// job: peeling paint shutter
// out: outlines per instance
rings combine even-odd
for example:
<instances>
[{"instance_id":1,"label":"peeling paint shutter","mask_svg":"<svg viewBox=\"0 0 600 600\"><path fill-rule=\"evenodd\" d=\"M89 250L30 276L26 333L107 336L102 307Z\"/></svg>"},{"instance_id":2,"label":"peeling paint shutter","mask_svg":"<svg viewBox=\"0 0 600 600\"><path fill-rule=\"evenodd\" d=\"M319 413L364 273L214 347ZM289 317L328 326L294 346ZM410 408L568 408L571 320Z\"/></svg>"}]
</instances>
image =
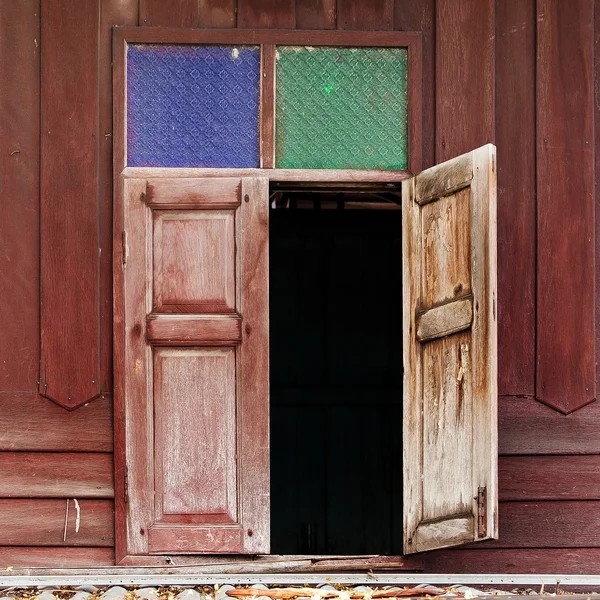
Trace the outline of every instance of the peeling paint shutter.
<instances>
[{"instance_id":1,"label":"peeling paint shutter","mask_svg":"<svg viewBox=\"0 0 600 600\"><path fill-rule=\"evenodd\" d=\"M125 498L117 496L117 528L123 521L126 527L126 547L117 550L119 560L131 555L186 553L269 553L268 357L268 179L260 178L150 179L124 180L126 247L123 253L124 293L124 370L120 380L124 390L124 403L116 406L117 420L125 423L122 441L125 448Z\"/></svg>"},{"instance_id":2,"label":"peeling paint shutter","mask_svg":"<svg viewBox=\"0 0 600 600\"><path fill-rule=\"evenodd\" d=\"M497 365L496 286L496 180L495 147L489 145L429 169L407 181L403 190L404 398L404 510L405 554L458 545L497 537Z\"/></svg>"}]
</instances>

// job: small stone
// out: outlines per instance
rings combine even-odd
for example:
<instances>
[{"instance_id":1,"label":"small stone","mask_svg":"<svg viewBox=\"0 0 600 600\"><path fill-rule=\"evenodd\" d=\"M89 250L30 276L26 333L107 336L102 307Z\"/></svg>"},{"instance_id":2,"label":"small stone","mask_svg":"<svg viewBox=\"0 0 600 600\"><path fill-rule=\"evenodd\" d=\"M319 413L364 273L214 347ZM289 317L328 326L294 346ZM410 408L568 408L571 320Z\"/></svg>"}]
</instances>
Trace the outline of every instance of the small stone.
<instances>
[{"instance_id":1,"label":"small stone","mask_svg":"<svg viewBox=\"0 0 600 600\"><path fill-rule=\"evenodd\" d=\"M160 598L159 594L155 588L144 588L136 590L136 593L139 598L143 600L156 600Z\"/></svg>"},{"instance_id":2,"label":"small stone","mask_svg":"<svg viewBox=\"0 0 600 600\"><path fill-rule=\"evenodd\" d=\"M106 592L101 595L101 600L123 600L127 591L126 589L120 586L116 586L109 588Z\"/></svg>"},{"instance_id":3,"label":"small stone","mask_svg":"<svg viewBox=\"0 0 600 600\"><path fill-rule=\"evenodd\" d=\"M84 585L74 588L78 591L88 592L88 593L92 594L98 591L98 587L91 585Z\"/></svg>"},{"instance_id":4,"label":"small stone","mask_svg":"<svg viewBox=\"0 0 600 600\"><path fill-rule=\"evenodd\" d=\"M229 590L235 589L233 585L230 585L227 584L220 586L218 590L216 590L215 595L215 600L232 600L230 596L228 596L226 592Z\"/></svg>"},{"instance_id":5,"label":"small stone","mask_svg":"<svg viewBox=\"0 0 600 600\"><path fill-rule=\"evenodd\" d=\"M193 589L187 589L176 595L176 600L201 600L203 598L197 590Z\"/></svg>"},{"instance_id":6,"label":"small stone","mask_svg":"<svg viewBox=\"0 0 600 600\"><path fill-rule=\"evenodd\" d=\"M78 591L68 600L87 600L90 598L91 594L90 592L82 591Z\"/></svg>"},{"instance_id":7,"label":"small stone","mask_svg":"<svg viewBox=\"0 0 600 600\"><path fill-rule=\"evenodd\" d=\"M50 591L46 590L44 591L43 591L37 596L37 600L57 600L57 599Z\"/></svg>"}]
</instances>

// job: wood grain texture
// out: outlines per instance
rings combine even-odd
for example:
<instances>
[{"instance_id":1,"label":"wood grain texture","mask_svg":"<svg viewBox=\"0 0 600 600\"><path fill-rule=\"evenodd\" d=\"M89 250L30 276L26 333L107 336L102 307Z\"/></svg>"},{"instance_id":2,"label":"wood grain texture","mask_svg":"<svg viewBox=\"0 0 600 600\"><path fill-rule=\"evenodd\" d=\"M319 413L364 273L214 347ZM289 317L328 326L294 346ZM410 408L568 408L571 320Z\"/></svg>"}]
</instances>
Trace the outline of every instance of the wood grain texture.
<instances>
[{"instance_id":1,"label":"wood grain texture","mask_svg":"<svg viewBox=\"0 0 600 600\"><path fill-rule=\"evenodd\" d=\"M113 456L108 453L97 453L93 454L81 453L17 452L0 452L0 498L112 498L114 494L113 485Z\"/></svg>"},{"instance_id":2,"label":"wood grain texture","mask_svg":"<svg viewBox=\"0 0 600 600\"><path fill-rule=\"evenodd\" d=\"M112 452L113 442L112 402L110 397L101 398L82 407L78 411L68 412L45 398L41 398L35 393L0 393L0 451L92 452Z\"/></svg>"},{"instance_id":3,"label":"wood grain texture","mask_svg":"<svg viewBox=\"0 0 600 600\"><path fill-rule=\"evenodd\" d=\"M490 144L416 176L403 189L403 309L404 397L403 432L405 553L429 550L497 536L497 503L496 480L497 467L496 276L496 192L495 149ZM466 330L422 344L418 340L417 316L439 305L451 306L453 297L464 292L473 294L473 324ZM447 190L452 188L452 164L459 170L461 184L469 173L472 178L468 186L448 195ZM487 493L485 526L478 524L477 495L484 487ZM421 176L427 185L418 185Z\"/></svg>"},{"instance_id":4,"label":"wood grain texture","mask_svg":"<svg viewBox=\"0 0 600 600\"><path fill-rule=\"evenodd\" d=\"M102 0L100 18L99 59L99 84L98 88L99 100L100 145L99 166L99 230L100 252L100 365L102 390L112 391L113 383L113 310L112 269L112 242L113 178L112 171L113 141L112 52L112 26L138 25L138 0Z\"/></svg>"},{"instance_id":5,"label":"wood grain texture","mask_svg":"<svg viewBox=\"0 0 600 600\"><path fill-rule=\"evenodd\" d=\"M148 205L154 208L191 208L202 209L237 208L240 203L240 188L241 182L239 178L224 178L208 178L199 185L198 179L189 178L167 179L150 179L147 184L144 200Z\"/></svg>"},{"instance_id":6,"label":"wood grain texture","mask_svg":"<svg viewBox=\"0 0 600 600\"><path fill-rule=\"evenodd\" d=\"M479 549L457 549L428 553L425 558L425 571L433 573L498 573L549 574L558 573L581 574L595 573L600 560L600 548L536 548L534 549L487 550Z\"/></svg>"},{"instance_id":7,"label":"wood grain texture","mask_svg":"<svg viewBox=\"0 0 600 600\"><path fill-rule=\"evenodd\" d=\"M556 0L539 0L537 12L538 27L537 42L537 244L537 357L536 398L564 413L569 413L592 401L596 397L594 257L595 253L594 204L594 84L591 76L594 52L594 0L578 0L566 5Z\"/></svg>"},{"instance_id":8,"label":"wood grain texture","mask_svg":"<svg viewBox=\"0 0 600 600\"><path fill-rule=\"evenodd\" d=\"M418 315L416 322L417 328L416 336L419 342L427 341L452 334L461 331L470 327L473 320L473 313L472 298L454 301L432 308Z\"/></svg>"},{"instance_id":9,"label":"wood grain texture","mask_svg":"<svg viewBox=\"0 0 600 600\"><path fill-rule=\"evenodd\" d=\"M499 393L505 395L534 395L535 347L535 266L536 214L535 163L535 46L536 27L534 0L496 0L496 139L498 151L498 263Z\"/></svg>"},{"instance_id":10,"label":"wood grain texture","mask_svg":"<svg viewBox=\"0 0 600 600\"><path fill-rule=\"evenodd\" d=\"M170 316L156 315L147 318L147 340L153 344L170 346L172 345L231 346L241 341L242 335L241 329L242 321L238 316L228 316L224 317L200 315L174 315Z\"/></svg>"},{"instance_id":11,"label":"wood grain texture","mask_svg":"<svg viewBox=\"0 0 600 600\"><path fill-rule=\"evenodd\" d=\"M0 8L0 132L0 154L2 161L0 172L0 196L2 200L2 218L0 222L0 279L2 283L2 303L0 312L0 390L36 390L39 365L39 160L40 102L40 0L28 0L20 3L1 3Z\"/></svg>"},{"instance_id":12,"label":"wood grain texture","mask_svg":"<svg viewBox=\"0 0 600 600\"><path fill-rule=\"evenodd\" d=\"M295 14L295 7L293 1L282 2L279 0L238 0L237 5L237 26L240 28L267 28L271 29L278 28L292 29L296 27Z\"/></svg>"},{"instance_id":13,"label":"wood grain texture","mask_svg":"<svg viewBox=\"0 0 600 600\"><path fill-rule=\"evenodd\" d=\"M600 457L596 455L584 455L582 456L505 456L499 458L499 492L500 500L525 500L529 501L550 500L600 500Z\"/></svg>"},{"instance_id":14,"label":"wood grain texture","mask_svg":"<svg viewBox=\"0 0 600 600\"><path fill-rule=\"evenodd\" d=\"M295 0L296 20L296 29L336 29L336 0Z\"/></svg>"},{"instance_id":15,"label":"wood grain texture","mask_svg":"<svg viewBox=\"0 0 600 600\"><path fill-rule=\"evenodd\" d=\"M114 552L113 548L81 547L28 547L2 546L0 550L0 568L5 569L10 566L15 568L24 567L44 567L51 568L60 565L68 565L73 568L84 567L106 567L114 565Z\"/></svg>"},{"instance_id":16,"label":"wood grain texture","mask_svg":"<svg viewBox=\"0 0 600 600\"><path fill-rule=\"evenodd\" d=\"M68 409L73 409L100 395L99 311L98 163L99 157L98 104L98 48L99 8L97 2L74 3L69 5L54 0L44 4L41 34L44 41L41 54L42 76L41 197L41 336L40 393Z\"/></svg>"},{"instance_id":17,"label":"wood grain texture","mask_svg":"<svg viewBox=\"0 0 600 600\"><path fill-rule=\"evenodd\" d=\"M422 40L422 81L418 84L422 90L422 120L419 124L422 128L422 168L428 168L434 165L435 143L435 50L436 43L435 38L435 23L436 17L435 0L395 0L394 9L394 30L400 30L421 32Z\"/></svg>"},{"instance_id":18,"label":"wood grain texture","mask_svg":"<svg viewBox=\"0 0 600 600\"><path fill-rule=\"evenodd\" d=\"M338 29L374 30L386 30L393 29L394 23L394 0L372 0L368 3L361 0L337 0L337 23Z\"/></svg>"},{"instance_id":19,"label":"wood grain texture","mask_svg":"<svg viewBox=\"0 0 600 600\"><path fill-rule=\"evenodd\" d=\"M0 546L85 546L110 547L114 545L114 535L113 502L109 500L77 500L79 507L79 526L77 522L77 509L74 499L68 500L69 511L67 516L67 499L47 499L41 500L23 499L0 499ZM67 521L67 531L65 537L65 521Z\"/></svg>"},{"instance_id":20,"label":"wood grain texture","mask_svg":"<svg viewBox=\"0 0 600 600\"><path fill-rule=\"evenodd\" d=\"M232 28L236 27L236 13L237 11L236 0L199 0L199 27Z\"/></svg>"},{"instance_id":21,"label":"wood grain texture","mask_svg":"<svg viewBox=\"0 0 600 600\"><path fill-rule=\"evenodd\" d=\"M593 403L572 414L566 416L538 402L533 402L534 397L499 397L499 450L502 455L522 454L527 455L560 454L593 454L600 453L600 404Z\"/></svg>"},{"instance_id":22,"label":"wood grain texture","mask_svg":"<svg viewBox=\"0 0 600 600\"><path fill-rule=\"evenodd\" d=\"M459 2L452 0L439 0L436 6L436 161L440 162L469 151L494 140L494 0L466 0Z\"/></svg>"},{"instance_id":23,"label":"wood grain texture","mask_svg":"<svg viewBox=\"0 0 600 600\"><path fill-rule=\"evenodd\" d=\"M166 2L163 0L140 0L139 9L139 25L144 26L183 27L190 28L198 26L198 0L178 0L175 2Z\"/></svg>"}]
</instances>

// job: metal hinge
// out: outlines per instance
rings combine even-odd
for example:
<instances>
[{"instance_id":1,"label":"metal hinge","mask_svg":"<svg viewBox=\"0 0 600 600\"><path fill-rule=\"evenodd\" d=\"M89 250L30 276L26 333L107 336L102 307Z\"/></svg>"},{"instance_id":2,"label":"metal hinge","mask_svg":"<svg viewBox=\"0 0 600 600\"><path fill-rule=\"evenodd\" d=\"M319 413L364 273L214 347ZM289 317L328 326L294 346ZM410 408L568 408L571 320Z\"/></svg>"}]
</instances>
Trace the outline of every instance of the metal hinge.
<instances>
[{"instance_id":1,"label":"metal hinge","mask_svg":"<svg viewBox=\"0 0 600 600\"><path fill-rule=\"evenodd\" d=\"M487 536L487 487L479 487L478 490L477 500L478 512L478 537L482 538Z\"/></svg>"},{"instance_id":2,"label":"metal hinge","mask_svg":"<svg viewBox=\"0 0 600 600\"><path fill-rule=\"evenodd\" d=\"M128 469L129 468L125 467L124 472L124 503L128 503L129 502L128 489Z\"/></svg>"},{"instance_id":3,"label":"metal hinge","mask_svg":"<svg viewBox=\"0 0 600 600\"><path fill-rule=\"evenodd\" d=\"M128 254L127 237L127 233L124 229L122 232L122 265L125 266L127 261Z\"/></svg>"}]
</instances>

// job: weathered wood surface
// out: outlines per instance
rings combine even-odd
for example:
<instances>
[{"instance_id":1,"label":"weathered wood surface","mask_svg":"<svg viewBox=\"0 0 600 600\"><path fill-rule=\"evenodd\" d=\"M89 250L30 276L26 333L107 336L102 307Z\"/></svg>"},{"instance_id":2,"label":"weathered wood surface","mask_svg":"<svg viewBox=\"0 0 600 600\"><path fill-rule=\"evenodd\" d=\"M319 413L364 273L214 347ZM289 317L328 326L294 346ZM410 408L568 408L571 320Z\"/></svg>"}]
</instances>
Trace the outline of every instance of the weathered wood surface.
<instances>
[{"instance_id":1,"label":"weathered wood surface","mask_svg":"<svg viewBox=\"0 0 600 600\"><path fill-rule=\"evenodd\" d=\"M536 35L535 0L504 0L496 2L496 123L495 130L498 153L498 331L499 391L500 395L534 394L535 344L536 194L535 113L535 41Z\"/></svg>"},{"instance_id":2,"label":"weathered wood surface","mask_svg":"<svg viewBox=\"0 0 600 600\"><path fill-rule=\"evenodd\" d=\"M403 190L403 345L405 354L404 371L403 457L404 465L404 529L406 554L497 537L496 475L497 471L496 270L496 189L495 151L492 145L484 147L418 174ZM432 335L419 335L418 316L441 312L446 317L442 326L424 328ZM475 310L470 314L466 330L463 317L459 329L449 316L471 301L461 298L465 294L472 294ZM478 518L477 496L485 488L485 522ZM455 179L452 174L453 164L459 173ZM458 332L442 338L451 329Z\"/></svg>"},{"instance_id":3,"label":"weathered wood surface","mask_svg":"<svg viewBox=\"0 0 600 600\"><path fill-rule=\"evenodd\" d=\"M279 0L237 0L237 27L242 28L259 28L280 29L295 28L295 7L293 2L282 2Z\"/></svg>"},{"instance_id":4,"label":"weathered wood surface","mask_svg":"<svg viewBox=\"0 0 600 600\"><path fill-rule=\"evenodd\" d=\"M301 29L335 29L337 21L337 4L336 0L296 0L296 28Z\"/></svg>"},{"instance_id":5,"label":"weathered wood surface","mask_svg":"<svg viewBox=\"0 0 600 600\"><path fill-rule=\"evenodd\" d=\"M78 499L79 513L74 499L0 499L0 546L83 546L112 547L114 542L113 500Z\"/></svg>"},{"instance_id":6,"label":"weathered wood surface","mask_svg":"<svg viewBox=\"0 0 600 600\"><path fill-rule=\"evenodd\" d=\"M236 316L216 316L208 317L193 315L174 315L170 316L158 315L147 318L147 338L152 344L171 345L231 346L241 341L242 337L242 320Z\"/></svg>"},{"instance_id":7,"label":"weathered wood surface","mask_svg":"<svg viewBox=\"0 0 600 600\"><path fill-rule=\"evenodd\" d=\"M141 0L139 6L139 25L144 26L185 27L198 27L198 11L199 5L198 0L179 0L176 2L164 2L164 0Z\"/></svg>"},{"instance_id":8,"label":"weathered wood surface","mask_svg":"<svg viewBox=\"0 0 600 600\"><path fill-rule=\"evenodd\" d=\"M19 393L1 392L0 397L0 451L91 452L112 452L113 446L112 401L109 396L95 400L73 412L68 412L47 399L39 397L35 392Z\"/></svg>"},{"instance_id":9,"label":"weathered wood surface","mask_svg":"<svg viewBox=\"0 0 600 600\"><path fill-rule=\"evenodd\" d=\"M222 28L232 28L236 26L236 15L237 9L236 0L199 0L199 26L209 28L209 27Z\"/></svg>"},{"instance_id":10,"label":"weathered wood surface","mask_svg":"<svg viewBox=\"0 0 600 600\"><path fill-rule=\"evenodd\" d=\"M339 29L362 30L386 30L393 29L394 23L394 0L372 0L367 3L361 0L337 0L337 25Z\"/></svg>"},{"instance_id":11,"label":"weathered wood surface","mask_svg":"<svg viewBox=\"0 0 600 600\"><path fill-rule=\"evenodd\" d=\"M0 452L0 498L112 498L114 494L113 485L113 453L59 453L37 452Z\"/></svg>"},{"instance_id":12,"label":"weathered wood surface","mask_svg":"<svg viewBox=\"0 0 600 600\"><path fill-rule=\"evenodd\" d=\"M532 455L546 454L551 455L574 454L600 454L600 403L595 402L577 411L566 416L545 405L534 401L534 397L507 397L499 397L499 451L501 455L527 454Z\"/></svg>"},{"instance_id":13,"label":"weathered wood surface","mask_svg":"<svg viewBox=\"0 0 600 600\"><path fill-rule=\"evenodd\" d=\"M541 0L537 8L537 274L537 353L536 398L567 414L592 401L596 396L594 275L595 237L594 214L594 86L592 74L594 51L594 0L577 0L566 4L557 0Z\"/></svg>"},{"instance_id":14,"label":"weathered wood surface","mask_svg":"<svg viewBox=\"0 0 600 600\"><path fill-rule=\"evenodd\" d=\"M0 319L0 390L36 390L39 365L39 191L40 83L40 39L39 0L27 0L19 3L8 2L0 4L0 127L0 197L2 201L0 225L0 279L2 286Z\"/></svg>"},{"instance_id":15,"label":"weathered wood surface","mask_svg":"<svg viewBox=\"0 0 600 600\"><path fill-rule=\"evenodd\" d=\"M29 574L18 569L23 566L35 568L42 568L55 567L59 565L68 565L73 569L84 567L99 567L114 564L114 552L113 548L97 547L46 547L34 546L30 547L2 546L0 550L0 569L5 569L9 567L13 567L12 573L19 574Z\"/></svg>"}]
</instances>

